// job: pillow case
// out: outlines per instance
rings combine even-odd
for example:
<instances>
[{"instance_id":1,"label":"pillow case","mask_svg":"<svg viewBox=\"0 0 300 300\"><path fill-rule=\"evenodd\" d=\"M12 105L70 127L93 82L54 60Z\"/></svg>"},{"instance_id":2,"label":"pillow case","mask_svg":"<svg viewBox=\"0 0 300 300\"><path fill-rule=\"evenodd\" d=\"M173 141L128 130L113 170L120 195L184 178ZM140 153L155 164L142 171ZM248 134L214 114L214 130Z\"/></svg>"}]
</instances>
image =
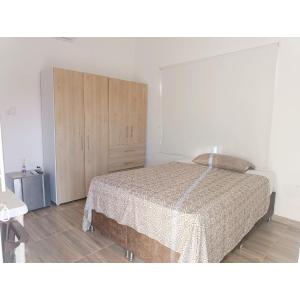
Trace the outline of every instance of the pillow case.
<instances>
[{"instance_id":1,"label":"pillow case","mask_svg":"<svg viewBox=\"0 0 300 300\"><path fill-rule=\"evenodd\" d=\"M238 172L243 173L250 169L255 169L254 165L248 161L235 157L227 155L210 153L206 153L200 155L193 159L193 162L199 164L216 168L224 169Z\"/></svg>"}]
</instances>

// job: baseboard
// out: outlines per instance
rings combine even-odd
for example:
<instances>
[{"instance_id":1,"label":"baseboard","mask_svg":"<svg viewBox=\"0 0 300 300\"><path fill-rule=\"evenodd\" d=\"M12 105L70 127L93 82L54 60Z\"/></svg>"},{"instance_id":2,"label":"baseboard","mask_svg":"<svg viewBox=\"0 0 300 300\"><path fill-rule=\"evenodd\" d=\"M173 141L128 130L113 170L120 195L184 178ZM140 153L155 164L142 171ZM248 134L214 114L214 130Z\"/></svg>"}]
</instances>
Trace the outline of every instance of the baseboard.
<instances>
[{"instance_id":1,"label":"baseboard","mask_svg":"<svg viewBox=\"0 0 300 300\"><path fill-rule=\"evenodd\" d=\"M300 222L295 220L289 219L288 218L276 215L273 215L272 220L283 224L290 225L294 225L300 228Z\"/></svg>"}]
</instances>

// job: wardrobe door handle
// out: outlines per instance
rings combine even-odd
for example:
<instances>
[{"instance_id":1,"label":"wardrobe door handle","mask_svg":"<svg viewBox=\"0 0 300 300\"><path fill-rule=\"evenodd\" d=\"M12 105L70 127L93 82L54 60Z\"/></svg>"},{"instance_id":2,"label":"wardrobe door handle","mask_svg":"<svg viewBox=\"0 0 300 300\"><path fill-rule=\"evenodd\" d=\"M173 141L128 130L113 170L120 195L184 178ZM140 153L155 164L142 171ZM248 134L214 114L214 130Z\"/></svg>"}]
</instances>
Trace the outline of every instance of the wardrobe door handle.
<instances>
[{"instance_id":1,"label":"wardrobe door handle","mask_svg":"<svg viewBox=\"0 0 300 300\"><path fill-rule=\"evenodd\" d=\"M136 150L132 149L126 149L128 150L124 150L124 152L134 152Z\"/></svg>"},{"instance_id":2,"label":"wardrobe door handle","mask_svg":"<svg viewBox=\"0 0 300 300\"><path fill-rule=\"evenodd\" d=\"M90 150L90 135L88 135L87 140L88 146L88 150Z\"/></svg>"},{"instance_id":3,"label":"wardrobe door handle","mask_svg":"<svg viewBox=\"0 0 300 300\"><path fill-rule=\"evenodd\" d=\"M127 125L126 128L126 138L128 138L129 127Z\"/></svg>"},{"instance_id":4,"label":"wardrobe door handle","mask_svg":"<svg viewBox=\"0 0 300 300\"><path fill-rule=\"evenodd\" d=\"M133 126L131 126L131 137L133 137Z\"/></svg>"}]
</instances>

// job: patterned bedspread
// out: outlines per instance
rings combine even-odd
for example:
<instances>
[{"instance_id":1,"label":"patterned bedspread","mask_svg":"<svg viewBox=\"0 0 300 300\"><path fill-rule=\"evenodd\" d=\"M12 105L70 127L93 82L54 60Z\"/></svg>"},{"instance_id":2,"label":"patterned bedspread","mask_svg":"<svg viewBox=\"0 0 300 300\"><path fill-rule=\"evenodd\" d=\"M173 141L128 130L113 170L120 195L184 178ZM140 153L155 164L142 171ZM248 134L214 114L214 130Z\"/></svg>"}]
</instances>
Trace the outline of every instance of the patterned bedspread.
<instances>
[{"instance_id":1,"label":"patterned bedspread","mask_svg":"<svg viewBox=\"0 0 300 300\"><path fill-rule=\"evenodd\" d=\"M176 162L172 162L167 164L122 172L96 177L92 180L86 204L83 225L83 230L87 231L91 223L92 209L115 220L120 224L129 226L141 233L157 241L180 254L180 262L220 262L240 241L251 229L258 220L268 211L270 190L269 183L267 177L249 174L244 174L192 164Z\"/></svg>"}]
</instances>

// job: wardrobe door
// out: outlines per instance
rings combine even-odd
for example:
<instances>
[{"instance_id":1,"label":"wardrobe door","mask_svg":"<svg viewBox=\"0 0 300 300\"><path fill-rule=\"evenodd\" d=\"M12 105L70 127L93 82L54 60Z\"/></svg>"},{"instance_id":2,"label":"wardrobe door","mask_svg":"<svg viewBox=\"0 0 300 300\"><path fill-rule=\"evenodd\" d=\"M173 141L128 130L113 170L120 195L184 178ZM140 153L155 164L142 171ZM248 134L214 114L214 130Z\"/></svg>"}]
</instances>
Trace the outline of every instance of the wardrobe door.
<instances>
[{"instance_id":1,"label":"wardrobe door","mask_svg":"<svg viewBox=\"0 0 300 300\"><path fill-rule=\"evenodd\" d=\"M147 86L144 84L136 83L132 82L130 86L129 98L129 120L128 124L129 128L128 143L130 145L145 145L146 141L146 134L147 112Z\"/></svg>"},{"instance_id":2,"label":"wardrobe door","mask_svg":"<svg viewBox=\"0 0 300 300\"><path fill-rule=\"evenodd\" d=\"M130 89L128 82L126 81L115 79L109 79L109 144L110 148L112 148L128 144L129 132L130 128L128 123L129 115L128 117L130 99L130 95L129 93Z\"/></svg>"},{"instance_id":3,"label":"wardrobe door","mask_svg":"<svg viewBox=\"0 0 300 300\"><path fill-rule=\"evenodd\" d=\"M83 89L83 73L59 69L54 68L54 96L55 118L56 155L57 195L57 203L59 204L86 197L85 188L84 147L84 112Z\"/></svg>"},{"instance_id":4,"label":"wardrobe door","mask_svg":"<svg viewBox=\"0 0 300 300\"><path fill-rule=\"evenodd\" d=\"M85 170L86 192L88 192L91 180L93 177L107 173L108 145L108 78L90 74L84 74L84 100L85 122Z\"/></svg>"},{"instance_id":5,"label":"wardrobe door","mask_svg":"<svg viewBox=\"0 0 300 300\"><path fill-rule=\"evenodd\" d=\"M146 127L147 97L147 85L132 82L113 79L109 79L109 126L110 138L108 160L108 171L111 172L144 166L145 159Z\"/></svg>"}]
</instances>

